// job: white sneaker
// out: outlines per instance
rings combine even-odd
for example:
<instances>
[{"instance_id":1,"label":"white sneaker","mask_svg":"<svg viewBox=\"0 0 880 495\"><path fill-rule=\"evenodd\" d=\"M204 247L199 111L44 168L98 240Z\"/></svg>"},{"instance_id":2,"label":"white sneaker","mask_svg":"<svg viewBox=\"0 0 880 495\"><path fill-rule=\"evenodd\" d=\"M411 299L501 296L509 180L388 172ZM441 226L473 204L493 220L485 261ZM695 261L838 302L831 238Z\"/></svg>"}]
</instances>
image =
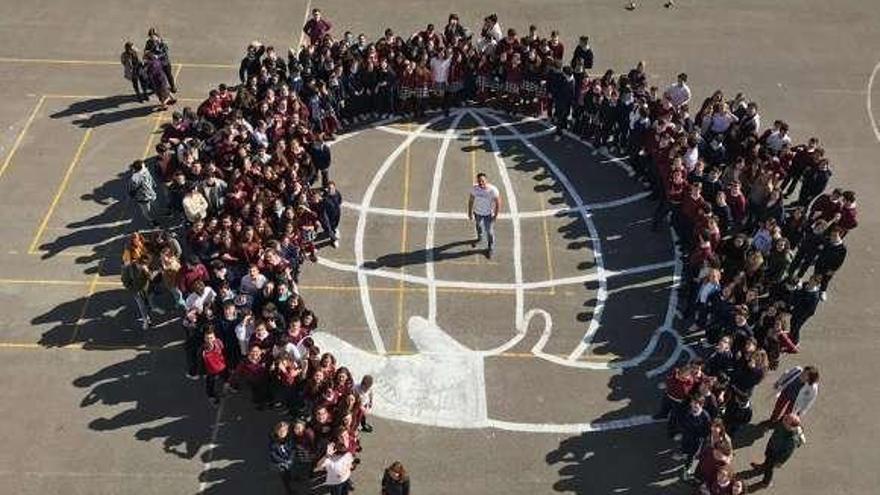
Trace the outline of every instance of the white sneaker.
<instances>
[{"instance_id":1,"label":"white sneaker","mask_svg":"<svg viewBox=\"0 0 880 495\"><path fill-rule=\"evenodd\" d=\"M333 248L337 248L339 247L339 243L338 238L336 241L335 239L332 243Z\"/></svg>"},{"instance_id":2,"label":"white sneaker","mask_svg":"<svg viewBox=\"0 0 880 495\"><path fill-rule=\"evenodd\" d=\"M335 237L337 240L341 239L340 231L339 229L335 229L334 232Z\"/></svg>"},{"instance_id":3,"label":"white sneaker","mask_svg":"<svg viewBox=\"0 0 880 495\"><path fill-rule=\"evenodd\" d=\"M827 299L827 293L826 291L822 291L820 294L820 297L821 301L826 301Z\"/></svg>"}]
</instances>

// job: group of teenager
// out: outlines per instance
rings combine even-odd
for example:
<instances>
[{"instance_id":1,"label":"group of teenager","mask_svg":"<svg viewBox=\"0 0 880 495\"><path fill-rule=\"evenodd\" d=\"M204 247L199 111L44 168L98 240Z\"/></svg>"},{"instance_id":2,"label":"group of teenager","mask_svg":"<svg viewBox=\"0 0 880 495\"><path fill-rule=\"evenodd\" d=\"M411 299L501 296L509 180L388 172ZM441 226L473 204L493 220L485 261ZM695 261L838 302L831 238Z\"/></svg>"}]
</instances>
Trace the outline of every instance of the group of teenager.
<instances>
[{"instance_id":1,"label":"group of teenager","mask_svg":"<svg viewBox=\"0 0 880 495\"><path fill-rule=\"evenodd\" d=\"M166 230L132 235L124 253L123 284L134 294L145 330L151 323L154 295L165 288L183 314L188 375L205 377L207 395L215 405L226 391L248 388L258 409L280 408L290 415L271 432L270 457L289 493L309 493L317 469L333 494L348 493L372 402L372 377L355 378L333 355L318 349L309 335L319 328L319 317L309 310L297 286L301 266L316 259L319 245L338 245L341 196L332 180L329 140L352 125L391 114L420 117L429 107L446 111L460 104L492 105L512 113L528 113L554 120L559 133L567 131L627 160L657 201L655 228L669 218L684 258L684 317L694 320L690 333L705 340L707 355L672 371L658 419L667 418L671 436L680 440L687 478L696 480L701 492L713 495L741 493L744 486L732 469L732 436L752 419L750 396L769 371L777 367L783 354L798 352L803 326L814 313L846 256L845 236L857 226L855 193L827 189L832 169L817 138L794 146L785 121L763 129L758 105L740 94L729 100L718 90L693 113L686 73L664 91L649 85L644 62L622 75L610 70L593 75L593 52L585 36L568 58L558 32L542 38L535 25L522 37L513 29L503 30L495 14L486 17L478 33L469 31L453 13L441 30L432 25L404 39L388 28L377 41L347 32L335 37L332 24L316 8L303 29L305 44L285 56L255 40L240 63L239 86L218 85L198 108L176 111L162 133L153 170L141 161L134 162L128 191L146 220L155 226L182 225L180 240ZM767 424L776 425L764 462L755 466L769 485L774 468L787 460L802 434L802 420L818 393L818 369L794 367L775 383L781 397ZM146 52L149 86L166 106L174 89L167 46L152 29ZM403 466L396 462L384 473L383 494L408 494L409 481ZM138 96L142 96L141 64L129 43L122 59ZM160 195L153 177L166 186ZM797 190L796 201L784 203Z\"/></svg>"},{"instance_id":2,"label":"group of teenager","mask_svg":"<svg viewBox=\"0 0 880 495\"><path fill-rule=\"evenodd\" d=\"M804 328L826 296L829 284L847 257L845 239L858 225L855 192L828 188L832 167L817 137L802 144L793 144L787 123L778 119L768 128L762 127L759 105L741 93L728 100L720 89L691 110L691 93L686 74L679 74L676 82L662 90L648 84L643 62L620 76L609 72L599 78L575 81L577 105L558 120L571 119L574 131L595 145L626 157L635 174L650 188L657 203L653 224L656 231L668 218L683 259L682 317L691 324L684 337L693 343L702 343L702 356L674 369L667 378L662 408L654 418L667 420L669 435L681 443L677 458L684 460L683 477L697 485L701 494L728 495L771 486L774 469L785 463L804 439L804 417L818 396L819 371L816 366L790 367L773 386L779 397L771 415L755 427L773 429L762 463L752 463L752 470L736 473L733 466L733 440L753 420L752 395L771 370L777 370L785 354L799 353ZM761 480L747 488L743 480L761 474Z\"/></svg>"}]
</instances>

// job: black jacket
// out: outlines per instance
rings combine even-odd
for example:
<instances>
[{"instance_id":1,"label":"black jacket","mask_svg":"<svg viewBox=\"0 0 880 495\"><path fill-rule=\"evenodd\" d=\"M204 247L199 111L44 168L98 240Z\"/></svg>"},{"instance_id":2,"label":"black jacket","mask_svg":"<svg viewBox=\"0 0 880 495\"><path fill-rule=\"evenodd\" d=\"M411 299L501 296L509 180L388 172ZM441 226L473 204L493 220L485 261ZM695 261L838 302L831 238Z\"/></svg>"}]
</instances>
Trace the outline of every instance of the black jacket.
<instances>
[{"instance_id":1,"label":"black jacket","mask_svg":"<svg viewBox=\"0 0 880 495\"><path fill-rule=\"evenodd\" d=\"M836 245L827 240L822 246L815 263L816 271L823 274L829 272L833 272L837 270L842 266L847 254L847 247L842 243Z\"/></svg>"},{"instance_id":2,"label":"black jacket","mask_svg":"<svg viewBox=\"0 0 880 495\"><path fill-rule=\"evenodd\" d=\"M792 316L804 319L811 317L815 312L821 299L820 298L820 291L816 290L810 290L803 288L796 291L792 294Z\"/></svg>"},{"instance_id":3,"label":"black jacket","mask_svg":"<svg viewBox=\"0 0 880 495\"><path fill-rule=\"evenodd\" d=\"M575 65L575 61L579 59L583 61L584 67L586 69L592 69L594 64L594 55L592 50L589 46L585 48L578 44L575 49L573 53L571 61L571 65L574 66Z\"/></svg>"}]
</instances>

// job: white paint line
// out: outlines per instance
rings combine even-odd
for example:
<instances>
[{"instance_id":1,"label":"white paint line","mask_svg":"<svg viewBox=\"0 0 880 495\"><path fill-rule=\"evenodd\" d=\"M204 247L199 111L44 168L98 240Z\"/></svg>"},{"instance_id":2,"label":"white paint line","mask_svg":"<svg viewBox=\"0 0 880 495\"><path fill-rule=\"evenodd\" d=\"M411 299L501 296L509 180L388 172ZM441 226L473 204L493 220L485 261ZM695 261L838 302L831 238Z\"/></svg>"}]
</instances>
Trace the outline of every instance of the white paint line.
<instances>
[{"instance_id":1,"label":"white paint line","mask_svg":"<svg viewBox=\"0 0 880 495\"><path fill-rule=\"evenodd\" d=\"M299 36L298 47L302 47L304 43L305 39L305 33L303 30L303 28L310 16L311 10L312 0L308 0L306 4L305 12L302 23L299 27L300 36Z\"/></svg>"},{"instance_id":2,"label":"white paint line","mask_svg":"<svg viewBox=\"0 0 880 495\"><path fill-rule=\"evenodd\" d=\"M452 134L452 139L468 139L472 138L481 139L487 139L487 135L477 133L480 132L491 132L492 127L496 128L500 126L482 126L471 129L457 131ZM414 131L409 131L385 125L378 125L373 128L381 131L392 134L407 136L411 135ZM532 139L549 135L555 132L555 128L546 128L541 130L522 134L527 139ZM427 131L419 135L419 138L436 139L440 140L447 139L447 132L441 132ZM511 135L495 135L494 138L498 141L504 141L519 140L519 137ZM529 121L524 120L511 125L528 122Z\"/></svg>"},{"instance_id":3,"label":"white paint line","mask_svg":"<svg viewBox=\"0 0 880 495\"><path fill-rule=\"evenodd\" d=\"M214 456L214 452L217 448L217 439L219 434L220 424L226 400L225 398L220 401L219 407L218 405L211 431L210 442L206 447L205 458L203 465L201 476L203 479L200 483L198 494L202 494L209 487L210 483L204 479L205 475L210 471Z\"/></svg>"},{"instance_id":4,"label":"white paint line","mask_svg":"<svg viewBox=\"0 0 880 495\"><path fill-rule=\"evenodd\" d=\"M434 279L433 283L439 288L454 288L484 290L507 290L514 291L521 287L524 291L549 288L566 285L576 285L600 280L599 273L591 272L575 276L543 280L518 284L507 282L478 282L455 280ZM365 276L372 276L421 285L427 286L431 283L428 278L411 274L381 269L363 268L350 264L342 263L325 258L319 257L318 263L332 269L354 273ZM603 270L602 278L625 275L632 275L670 267L674 265L674 261L667 261L633 267L620 270Z\"/></svg>"},{"instance_id":5,"label":"white paint line","mask_svg":"<svg viewBox=\"0 0 880 495\"><path fill-rule=\"evenodd\" d=\"M349 139L356 136L360 135L366 131L371 129L371 127L366 127L337 136L335 140L331 141L326 141L326 144L331 147ZM392 117L380 120L367 125L373 126L388 124L400 119L397 117Z\"/></svg>"},{"instance_id":6,"label":"white paint line","mask_svg":"<svg viewBox=\"0 0 880 495\"><path fill-rule=\"evenodd\" d=\"M541 433L556 433L569 434L586 433L607 431L628 428L660 422L649 416L643 415L629 418L599 422L589 423L547 424L513 422L493 419L489 419L488 426L493 428L510 431Z\"/></svg>"},{"instance_id":7,"label":"white paint line","mask_svg":"<svg viewBox=\"0 0 880 495\"><path fill-rule=\"evenodd\" d=\"M874 66L874 67L870 75L868 82L866 94L866 108L868 115L870 124L874 133L875 138L880 142L880 130L875 119L872 107L872 94L874 81L877 74L880 69L880 61Z\"/></svg>"},{"instance_id":8,"label":"white paint line","mask_svg":"<svg viewBox=\"0 0 880 495\"><path fill-rule=\"evenodd\" d=\"M524 304L522 246L522 240L521 223L517 197L505 163L503 159L495 137L491 130L487 130L486 137L505 191L507 206L513 222L513 252L515 291L515 328L517 334L525 334ZM469 112L479 125L486 127L486 122L477 112Z\"/></svg>"},{"instance_id":9,"label":"white paint line","mask_svg":"<svg viewBox=\"0 0 880 495\"><path fill-rule=\"evenodd\" d=\"M430 324L436 325L437 315L437 287L435 283L434 258L436 215L439 203L439 198L446 156L457 126L461 121L465 113L460 113L454 118L446 132L436 159L429 202L428 221L426 231L425 248L426 258L425 263L426 277L428 281L428 320Z\"/></svg>"},{"instance_id":10,"label":"white paint line","mask_svg":"<svg viewBox=\"0 0 880 495\"><path fill-rule=\"evenodd\" d=\"M639 201L649 196L649 190L619 199L595 203L587 204L583 206L587 212L613 208ZM560 216L580 215L580 209L576 208L559 208L520 212L518 214L518 219L529 219ZM396 208L370 207L368 213L388 216L426 219L430 216L428 211L414 210L405 210ZM437 212L433 215L438 219L459 220L468 220L467 213L463 212ZM343 208L359 211L362 207L356 203L343 202ZM512 213L501 213L498 219L509 220L513 218Z\"/></svg>"},{"instance_id":11,"label":"white paint line","mask_svg":"<svg viewBox=\"0 0 880 495\"><path fill-rule=\"evenodd\" d=\"M678 298L679 296L678 291L680 286L683 267L681 260L681 255L678 245L678 237L674 229L670 226L670 235L672 239L673 247L673 254L675 262L672 287L672 291L668 300L667 311L664 325L667 330L676 340L676 349L667 361L659 367L646 372L647 378L652 378L665 372L676 363L682 351L688 353L691 358L695 358L695 353L690 347L685 344L681 335L674 327L674 320L677 312Z\"/></svg>"},{"instance_id":12,"label":"white paint line","mask_svg":"<svg viewBox=\"0 0 880 495\"><path fill-rule=\"evenodd\" d=\"M574 202L579 213L590 235L593 249L593 255L596 266L596 279L599 285L596 294L596 304L592 313L591 320L583 337L581 343L588 346L600 324L605 301L607 296L606 275L602 254L601 239L589 211L578 192L571 183L566 174L542 151L526 138L511 124L506 125L499 120L503 127L507 128L513 135L519 137L524 146L528 149L539 159L544 162L549 171L555 176L558 182L562 184L568 195ZM573 360L579 358L582 353L578 354L574 352L569 357Z\"/></svg>"},{"instance_id":13,"label":"white paint line","mask_svg":"<svg viewBox=\"0 0 880 495\"><path fill-rule=\"evenodd\" d=\"M364 237L366 229L367 217L366 212L368 211L377 188L387 172L399 156L418 136L418 131L422 131L443 118L441 115L433 118L418 128L417 132L405 139L386 159L374 175L364 194L358 218L355 235L354 248L357 267L363 266L365 261L364 250ZM371 302L366 271L354 269L357 274L361 302L365 317L376 352L380 354L385 354L386 350L380 334ZM319 262L323 260L319 257Z\"/></svg>"}]
</instances>

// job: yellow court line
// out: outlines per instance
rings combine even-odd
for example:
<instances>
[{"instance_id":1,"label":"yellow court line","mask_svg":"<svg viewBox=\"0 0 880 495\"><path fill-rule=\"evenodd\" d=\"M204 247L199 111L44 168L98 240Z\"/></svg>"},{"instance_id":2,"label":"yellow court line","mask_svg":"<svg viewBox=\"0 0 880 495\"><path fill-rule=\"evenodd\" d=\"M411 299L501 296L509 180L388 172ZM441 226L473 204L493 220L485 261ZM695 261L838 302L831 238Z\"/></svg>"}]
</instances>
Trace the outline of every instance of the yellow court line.
<instances>
[{"instance_id":1,"label":"yellow court line","mask_svg":"<svg viewBox=\"0 0 880 495\"><path fill-rule=\"evenodd\" d=\"M470 152L471 176L471 180L475 180L476 174L476 151L475 147L476 143L476 139L473 135L470 139Z\"/></svg>"},{"instance_id":2,"label":"yellow court line","mask_svg":"<svg viewBox=\"0 0 880 495\"><path fill-rule=\"evenodd\" d=\"M118 65L120 61L98 60L55 59L37 58L22 58L0 57L0 63L42 64L77 65L81 65L85 66L92 65ZM174 64L194 68L237 68L236 65L229 64L209 63L184 63Z\"/></svg>"},{"instance_id":3,"label":"yellow court line","mask_svg":"<svg viewBox=\"0 0 880 495\"><path fill-rule=\"evenodd\" d=\"M48 99L100 99L111 98L119 95L100 95L78 94L45 94L44 97ZM181 97L175 96L175 99L179 101L190 102L201 102L205 100L205 98L188 97ZM174 75L175 79L178 76ZM184 66L177 66L180 68Z\"/></svg>"},{"instance_id":4,"label":"yellow court line","mask_svg":"<svg viewBox=\"0 0 880 495\"><path fill-rule=\"evenodd\" d=\"M81 286L110 287L118 288L123 286L120 281L110 279L106 277L95 280L94 275L91 279L73 280L29 279L0 278L0 285L34 285ZM511 297L515 295L515 289L494 289L438 287L438 292L460 294L506 295ZM317 291L340 292L354 292L360 290L360 286L356 285L299 285L298 287L302 292ZM397 286L385 287L375 287L371 286L368 290L376 292L399 293L406 293L410 292L419 293L427 292L428 288L420 286L401 287ZM531 295L552 295L551 291L541 291L533 290L528 292Z\"/></svg>"},{"instance_id":5,"label":"yellow court line","mask_svg":"<svg viewBox=\"0 0 880 495\"><path fill-rule=\"evenodd\" d=\"M68 280L49 280L27 279L16 279L2 278L0 280L0 284L21 285L50 285L73 286L80 286L86 284L86 281Z\"/></svg>"},{"instance_id":6,"label":"yellow court line","mask_svg":"<svg viewBox=\"0 0 880 495\"><path fill-rule=\"evenodd\" d=\"M89 127L86 131L73 158L70 163L51 203L50 206L37 230L28 250L29 255L37 253L37 248L50 219L62 196L67 187L74 170L79 162L83 151L91 136L93 129Z\"/></svg>"},{"instance_id":7,"label":"yellow court line","mask_svg":"<svg viewBox=\"0 0 880 495\"><path fill-rule=\"evenodd\" d=\"M13 157L43 104L45 100L45 96L41 96L34 107L21 130L15 140L0 169L0 178L4 174L11 162Z\"/></svg>"},{"instance_id":8,"label":"yellow court line","mask_svg":"<svg viewBox=\"0 0 880 495\"><path fill-rule=\"evenodd\" d=\"M404 254L407 250L408 224L407 212L409 204L410 175L411 169L411 146L407 145L405 153L404 173L403 200L402 210L403 210L401 231L400 252ZM400 280L397 287L402 290L398 293L397 310L397 329L395 349L398 352L402 350L403 342L404 318L405 297L404 286L404 281ZM408 131L412 131L412 123L406 125ZM401 273L405 273L405 266L401 266Z\"/></svg>"},{"instance_id":9,"label":"yellow court line","mask_svg":"<svg viewBox=\"0 0 880 495\"><path fill-rule=\"evenodd\" d=\"M547 217L542 214L542 226L545 246L548 275L548 280L555 280L553 265L551 247ZM543 213L544 209L544 193L542 192L537 196L540 209ZM550 287L551 295L556 293L556 287L554 286Z\"/></svg>"}]
</instances>

